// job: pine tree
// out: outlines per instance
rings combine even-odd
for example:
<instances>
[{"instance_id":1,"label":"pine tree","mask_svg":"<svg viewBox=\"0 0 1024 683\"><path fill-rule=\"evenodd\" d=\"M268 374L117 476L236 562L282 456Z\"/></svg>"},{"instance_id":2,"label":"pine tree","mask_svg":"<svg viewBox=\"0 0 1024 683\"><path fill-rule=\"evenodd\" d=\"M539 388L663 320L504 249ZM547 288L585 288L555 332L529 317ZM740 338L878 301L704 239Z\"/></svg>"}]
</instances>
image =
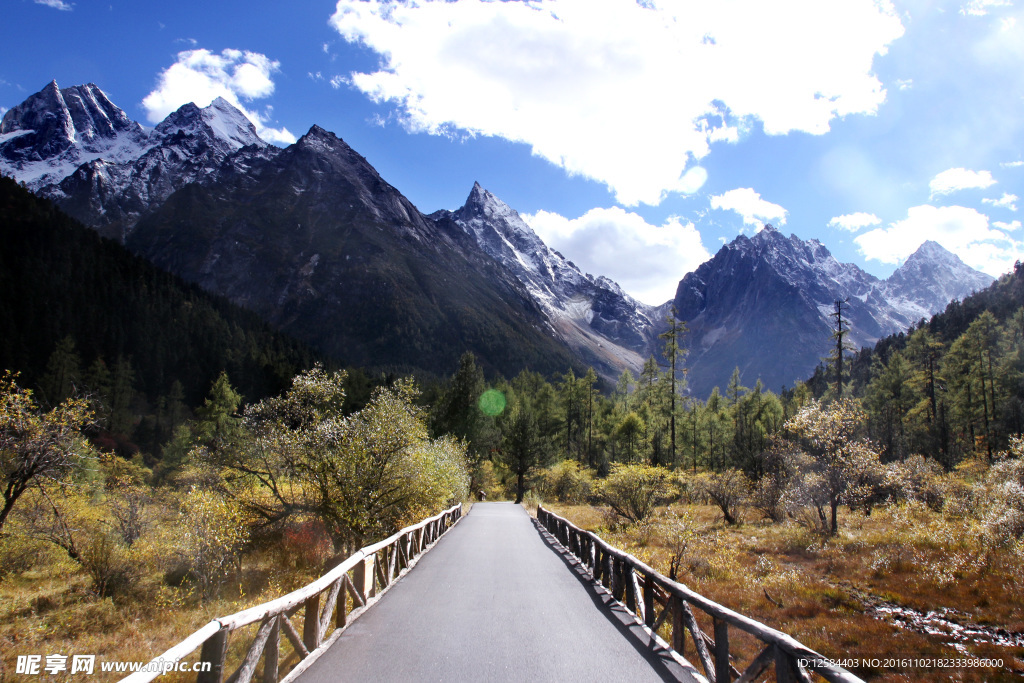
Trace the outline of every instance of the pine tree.
<instances>
[{"instance_id":1,"label":"pine tree","mask_svg":"<svg viewBox=\"0 0 1024 683\"><path fill-rule=\"evenodd\" d=\"M685 387L685 379L680 381L678 377L678 371L686 352L680 348L680 340L687 330L686 322L676 319L676 309L673 304L670 315L666 319L669 329L658 337L666 340L663 353L669 362L669 404L668 409L670 433L670 442L669 463L674 467L677 463L676 434L676 410L677 392Z\"/></svg>"},{"instance_id":2,"label":"pine tree","mask_svg":"<svg viewBox=\"0 0 1024 683\"><path fill-rule=\"evenodd\" d=\"M589 468L594 466L593 438L594 410L594 386L597 380L597 376L593 368L588 368L586 375L580 380L586 393L586 443L587 461Z\"/></svg>"},{"instance_id":3,"label":"pine tree","mask_svg":"<svg viewBox=\"0 0 1024 683\"><path fill-rule=\"evenodd\" d=\"M81 374L80 367L80 358L75 348L75 340L70 335L63 338L57 345L47 363L46 371L40 382L43 396L49 404L56 405L73 396L78 392Z\"/></svg>"},{"instance_id":4,"label":"pine tree","mask_svg":"<svg viewBox=\"0 0 1024 683\"><path fill-rule=\"evenodd\" d=\"M549 457L547 442L541 435L536 414L528 398L519 395L502 426L502 440L499 454L502 461L516 477L516 504L521 503L526 492L527 480L532 473L547 464Z\"/></svg>"},{"instance_id":5,"label":"pine tree","mask_svg":"<svg viewBox=\"0 0 1024 683\"><path fill-rule=\"evenodd\" d=\"M134 395L134 388L135 374L130 362L123 357L119 357L114 367L111 386L110 408L109 429L113 432L127 435L131 432L133 424L132 403Z\"/></svg>"},{"instance_id":6,"label":"pine tree","mask_svg":"<svg viewBox=\"0 0 1024 683\"><path fill-rule=\"evenodd\" d=\"M194 429L196 436L200 442L210 446L223 443L236 433L239 425L239 419L236 414L241 402L241 395L233 389L226 372L222 371L213 383L207 398L202 405L196 411L196 423Z\"/></svg>"}]
</instances>

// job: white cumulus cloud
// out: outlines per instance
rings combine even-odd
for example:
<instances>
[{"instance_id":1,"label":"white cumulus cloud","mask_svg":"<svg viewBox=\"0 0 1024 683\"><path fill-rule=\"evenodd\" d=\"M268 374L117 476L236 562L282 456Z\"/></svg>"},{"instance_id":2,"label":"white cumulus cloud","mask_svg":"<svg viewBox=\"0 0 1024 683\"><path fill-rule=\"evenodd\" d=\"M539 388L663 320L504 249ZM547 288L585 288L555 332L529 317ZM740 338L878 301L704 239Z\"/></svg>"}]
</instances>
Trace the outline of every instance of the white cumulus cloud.
<instances>
[{"instance_id":1,"label":"white cumulus cloud","mask_svg":"<svg viewBox=\"0 0 1024 683\"><path fill-rule=\"evenodd\" d=\"M1012 269L1014 262L1024 255L1024 243L1016 240L1002 230L990 227L988 217L972 208L957 206L934 207L928 204L909 208L907 218L893 223L889 227L875 229L857 236L854 240L866 258L892 264L899 263L915 251L925 240L933 240L961 258L968 265L996 277ZM1007 226L1000 223L997 227Z\"/></svg>"},{"instance_id":2,"label":"white cumulus cloud","mask_svg":"<svg viewBox=\"0 0 1024 683\"><path fill-rule=\"evenodd\" d=\"M686 274L711 257L701 241L700 234L692 223L673 217L660 226L648 224L639 214L615 207L592 209L579 218L569 219L555 213L543 211L522 217L550 247L557 250L586 272L611 278L633 297L651 305L660 305L673 298L678 281Z\"/></svg>"},{"instance_id":3,"label":"white cumulus cloud","mask_svg":"<svg viewBox=\"0 0 1024 683\"><path fill-rule=\"evenodd\" d=\"M222 97L245 114L255 126L260 137L268 141L290 144L296 141L295 136L285 128L275 129L268 126L269 116L246 107L241 103L266 98L272 94L275 86L271 76L280 69L280 63L259 53L229 49L216 54L204 48L179 52L175 63L159 74L157 87L144 98L142 103L151 122L156 123L186 103L192 102L200 107L205 107L218 97Z\"/></svg>"},{"instance_id":4,"label":"white cumulus cloud","mask_svg":"<svg viewBox=\"0 0 1024 683\"><path fill-rule=\"evenodd\" d=\"M881 224L881 219L874 214L862 212L861 212L834 217L829 221L828 226L854 232L866 227Z\"/></svg>"},{"instance_id":5,"label":"white cumulus cloud","mask_svg":"<svg viewBox=\"0 0 1024 683\"><path fill-rule=\"evenodd\" d=\"M350 73L349 83L376 101L396 104L408 129L438 134L464 133L496 136L530 145L535 154L567 170L605 183L623 204L658 203L667 193L687 191L692 185L681 180L715 141L734 141L757 119L769 135L799 131L822 135L836 116L875 113L886 93L872 69L873 59L903 34L903 26L888 0L850 0L840 3L794 0L767 3L762 0L701 0L683 3L649 0L534 0L530 2L492 2L485 0L339 0L330 22L345 40L368 47L381 55L379 71Z\"/></svg>"},{"instance_id":6,"label":"white cumulus cloud","mask_svg":"<svg viewBox=\"0 0 1024 683\"><path fill-rule=\"evenodd\" d=\"M1011 211L1018 211L1015 202L1019 199L1017 195L1004 192L1002 196L998 199L984 198L981 202L994 206L994 207L1005 208Z\"/></svg>"},{"instance_id":7,"label":"white cumulus cloud","mask_svg":"<svg viewBox=\"0 0 1024 683\"><path fill-rule=\"evenodd\" d=\"M764 200L757 192L750 188L738 188L710 197L710 204L713 209L734 211L742 217L744 224L754 225L759 231L764 223L773 221L783 226L786 221L787 210L781 206Z\"/></svg>"},{"instance_id":8,"label":"white cumulus cloud","mask_svg":"<svg viewBox=\"0 0 1024 683\"><path fill-rule=\"evenodd\" d=\"M936 175L929 184L932 197L949 194L964 189L983 189L997 183L988 170L974 171L962 168L951 168Z\"/></svg>"}]
</instances>

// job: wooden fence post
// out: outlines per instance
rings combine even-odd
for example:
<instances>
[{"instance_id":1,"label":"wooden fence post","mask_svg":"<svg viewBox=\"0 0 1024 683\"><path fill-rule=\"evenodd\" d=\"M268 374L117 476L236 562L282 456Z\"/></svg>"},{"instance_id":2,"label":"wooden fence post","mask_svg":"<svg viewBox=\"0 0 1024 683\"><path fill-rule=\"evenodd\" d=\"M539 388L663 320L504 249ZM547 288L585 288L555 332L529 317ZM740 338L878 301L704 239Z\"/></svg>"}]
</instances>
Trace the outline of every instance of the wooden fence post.
<instances>
[{"instance_id":1,"label":"wooden fence post","mask_svg":"<svg viewBox=\"0 0 1024 683\"><path fill-rule=\"evenodd\" d=\"M197 678L197 683L222 683L229 630L224 629L217 632L203 643L200 656L200 662L211 662L211 670L199 672Z\"/></svg>"},{"instance_id":2,"label":"wooden fence post","mask_svg":"<svg viewBox=\"0 0 1024 683\"><path fill-rule=\"evenodd\" d=\"M674 595L670 601L673 622L672 631L672 649L679 653L681 656L685 656L686 642L686 633L685 624L683 616L683 600L679 597Z\"/></svg>"},{"instance_id":3,"label":"wooden fence post","mask_svg":"<svg viewBox=\"0 0 1024 683\"><path fill-rule=\"evenodd\" d=\"M281 616L276 616L264 651L264 656L263 683L277 683L279 670L280 623L281 621ZM340 597L343 601L346 596L343 592ZM341 611L344 612L344 602L340 606Z\"/></svg>"},{"instance_id":4,"label":"wooden fence post","mask_svg":"<svg viewBox=\"0 0 1024 683\"><path fill-rule=\"evenodd\" d=\"M320 626L320 594L318 593L306 600L305 605L305 612L303 630L303 641L308 651L312 652L320 646L321 639Z\"/></svg>"},{"instance_id":5,"label":"wooden fence post","mask_svg":"<svg viewBox=\"0 0 1024 683\"><path fill-rule=\"evenodd\" d=\"M649 575L645 575L643 587L643 598L645 622L649 628L653 628L655 621L655 606L654 583L653 576Z\"/></svg>"},{"instance_id":6,"label":"wooden fence post","mask_svg":"<svg viewBox=\"0 0 1024 683\"><path fill-rule=\"evenodd\" d=\"M714 655L715 663L716 680L720 683L728 683L731 679L731 675L729 659L728 623L722 620L713 617L714 629L714 645L715 651Z\"/></svg>"}]
</instances>

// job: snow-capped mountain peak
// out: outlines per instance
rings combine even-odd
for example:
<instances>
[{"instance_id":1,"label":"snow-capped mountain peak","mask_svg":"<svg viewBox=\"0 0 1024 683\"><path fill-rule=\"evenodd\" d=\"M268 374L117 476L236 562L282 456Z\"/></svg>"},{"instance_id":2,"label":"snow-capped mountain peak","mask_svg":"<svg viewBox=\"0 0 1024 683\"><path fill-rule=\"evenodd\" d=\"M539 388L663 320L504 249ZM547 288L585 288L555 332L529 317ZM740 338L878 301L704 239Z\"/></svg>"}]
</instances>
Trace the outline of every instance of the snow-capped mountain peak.
<instances>
[{"instance_id":1,"label":"snow-capped mountain peak","mask_svg":"<svg viewBox=\"0 0 1024 683\"><path fill-rule=\"evenodd\" d=\"M60 181L84 163L102 158L114 162L128 161L139 157L155 143L140 124L133 121L93 83L61 89L54 80L45 87L7 112L0 123L0 171L26 183L30 188L35 189Z\"/></svg>"},{"instance_id":2,"label":"snow-capped mountain peak","mask_svg":"<svg viewBox=\"0 0 1024 683\"><path fill-rule=\"evenodd\" d=\"M221 97L202 109L191 102L181 106L150 131L133 121L96 86L90 84L61 89L54 81L5 114L0 129L0 171L26 183L33 191L52 200L84 222L97 227L104 235L124 242L141 216L159 206L174 192L191 183L208 183L235 168L246 168L252 158L273 156L278 150L259 138L255 126L240 110Z\"/></svg>"},{"instance_id":3,"label":"snow-capped mountain peak","mask_svg":"<svg viewBox=\"0 0 1024 683\"><path fill-rule=\"evenodd\" d=\"M964 265L958 258L933 242L926 243L887 280L880 280L851 263L841 263L816 239L804 241L794 235L786 238L776 230L767 227L753 237L740 236L680 281L674 303L679 317L688 321L690 333L686 342L690 352L690 386L698 396L706 396L715 385L724 385L734 367L740 367L743 382L749 385L759 377L771 388L805 378L829 351L832 322L831 315L836 301L845 302L844 317L849 330L848 341L857 347L874 344L880 337L902 330L944 308L952 300L987 286L993 279Z\"/></svg>"},{"instance_id":4,"label":"snow-capped mountain peak","mask_svg":"<svg viewBox=\"0 0 1024 683\"><path fill-rule=\"evenodd\" d=\"M155 130L156 135L162 139L167 139L180 132L192 135L203 135L233 151L252 144L263 146L268 144L258 136L255 126L243 113L222 97L217 97L209 106L201 108L192 103L185 104L162 121Z\"/></svg>"},{"instance_id":5,"label":"snow-capped mountain peak","mask_svg":"<svg viewBox=\"0 0 1024 683\"><path fill-rule=\"evenodd\" d=\"M431 216L436 220L449 218L474 240L485 253L513 273L543 310L555 334L599 368L607 376L614 377L626 366L638 371L649 346L655 309L635 300L610 279L585 274L571 261L547 246L517 212L478 183L474 183L465 204L454 212L440 211Z\"/></svg>"},{"instance_id":6,"label":"snow-capped mountain peak","mask_svg":"<svg viewBox=\"0 0 1024 683\"><path fill-rule=\"evenodd\" d=\"M882 287L889 300L911 320L926 318L943 310L951 300L961 298L975 291L979 291L993 282L994 278L969 267L958 257L936 242L927 240L884 282Z\"/></svg>"}]
</instances>

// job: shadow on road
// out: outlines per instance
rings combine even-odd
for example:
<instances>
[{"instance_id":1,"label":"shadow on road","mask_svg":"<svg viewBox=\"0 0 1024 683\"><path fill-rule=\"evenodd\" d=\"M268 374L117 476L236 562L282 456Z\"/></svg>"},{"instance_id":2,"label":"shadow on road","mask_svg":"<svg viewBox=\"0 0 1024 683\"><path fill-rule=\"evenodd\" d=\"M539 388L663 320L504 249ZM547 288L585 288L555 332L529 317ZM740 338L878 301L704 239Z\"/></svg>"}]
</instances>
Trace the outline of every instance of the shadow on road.
<instances>
[{"instance_id":1,"label":"shadow on road","mask_svg":"<svg viewBox=\"0 0 1024 683\"><path fill-rule=\"evenodd\" d=\"M537 520L533 519L533 523L543 541L562 561L584 588L599 611L652 667L664 681L691 681L696 680L689 671L677 662L670 651L657 643L645 629L623 605L614 599L607 589L595 581L586 567L557 541Z\"/></svg>"}]
</instances>

